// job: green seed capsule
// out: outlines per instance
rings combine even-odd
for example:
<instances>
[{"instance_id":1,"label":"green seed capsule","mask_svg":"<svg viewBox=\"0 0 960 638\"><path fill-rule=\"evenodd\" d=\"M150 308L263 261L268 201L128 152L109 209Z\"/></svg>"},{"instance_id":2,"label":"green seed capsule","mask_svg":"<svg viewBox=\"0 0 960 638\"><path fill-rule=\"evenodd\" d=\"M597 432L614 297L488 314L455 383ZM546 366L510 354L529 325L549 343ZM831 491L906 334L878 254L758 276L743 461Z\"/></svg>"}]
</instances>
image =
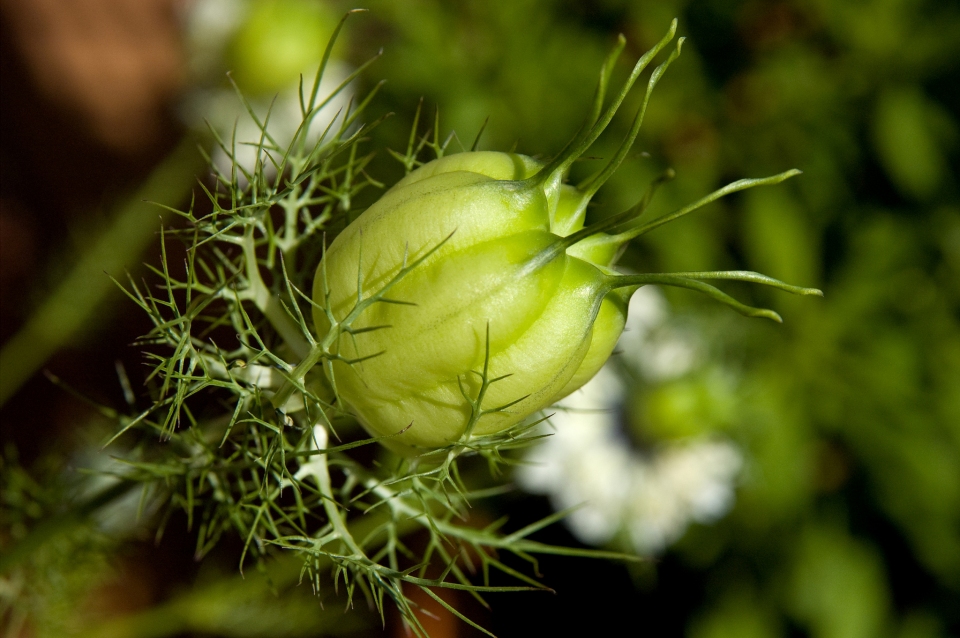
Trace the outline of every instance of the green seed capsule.
<instances>
[{"instance_id":1,"label":"green seed capsule","mask_svg":"<svg viewBox=\"0 0 960 638\"><path fill-rule=\"evenodd\" d=\"M324 259L333 315L342 320L356 301L358 273L365 289L376 290L394 276L402 263L428 251L447 236L443 245L391 289L390 298L404 303L378 303L358 317L354 330L388 326L339 340L339 355L351 360L381 354L353 365L339 361L333 365L337 389L369 429L380 435L393 434L413 423L395 442L432 449L457 441L467 424L472 409L460 390L477 397L480 381L471 371L482 371L489 350L488 376L512 375L489 386L484 398L484 408L513 404L508 410L486 415L477 422L474 435L501 431L582 385L608 357L625 320L625 305L617 292L605 290L605 274L595 265L565 253L552 230L551 215L556 212L542 186L522 182L536 162L520 155L479 152L451 156L423 166L392 188L334 241ZM613 298L602 333L594 345L594 323L606 296ZM321 332L330 327L324 312L315 317Z\"/></svg>"},{"instance_id":2,"label":"green seed capsule","mask_svg":"<svg viewBox=\"0 0 960 638\"><path fill-rule=\"evenodd\" d=\"M629 294L643 283L663 283L720 292L701 281L712 273L687 273L683 281L620 276L611 268L622 245L645 230L635 222L649 198L624 213L584 229L584 212L589 199L623 159L638 131L646 100L618 154L582 191L561 183L572 162L588 148L607 125L638 74L672 38L675 25L661 43L642 58L613 104L601 115L604 89L622 41L603 68L593 115L583 131L560 156L547 165L517 153L469 152L446 157L421 166L390 189L331 243L318 269L313 295L317 305L314 318L319 336L337 334L331 345L328 371L339 395L372 434L389 437L383 442L399 452L414 453L462 442L465 436L499 433L571 393L592 377L609 357L624 326ZM356 313L357 303L388 287L385 297ZM652 73L646 96L680 49Z\"/></svg>"}]
</instances>

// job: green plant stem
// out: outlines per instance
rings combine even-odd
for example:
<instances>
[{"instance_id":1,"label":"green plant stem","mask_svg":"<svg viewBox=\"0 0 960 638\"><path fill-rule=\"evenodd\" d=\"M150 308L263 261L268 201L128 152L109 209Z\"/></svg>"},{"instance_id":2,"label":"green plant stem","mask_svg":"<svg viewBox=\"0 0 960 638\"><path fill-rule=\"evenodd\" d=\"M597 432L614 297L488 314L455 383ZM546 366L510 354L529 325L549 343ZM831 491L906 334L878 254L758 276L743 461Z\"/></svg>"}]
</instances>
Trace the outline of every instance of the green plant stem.
<instances>
[{"instance_id":1,"label":"green plant stem","mask_svg":"<svg viewBox=\"0 0 960 638\"><path fill-rule=\"evenodd\" d=\"M275 408L282 409L283 407L298 388L298 384L302 383L308 372L323 359L325 355L325 348L321 345L311 347L306 355L294 369L290 374L290 379L287 379L271 400L271 402Z\"/></svg>"},{"instance_id":2,"label":"green plant stem","mask_svg":"<svg viewBox=\"0 0 960 638\"><path fill-rule=\"evenodd\" d=\"M0 350L0 405L4 404L48 359L64 345L74 341L85 326L91 325L94 313L115 288L109 276L120 278L155 236L168 212L152 202L170 205L177 204L189 194L195 175L202 169L203 161L195 146L197 141L186 139L156 167L139 189L120 205L111 224L83 255L64 280L32 314L21 329Z\"/></svg>"},{"instance_id":3,"label":"green plant stem","mask_svg":"<svg viewBox=\"0 0 960 638\"><path fill-rule=\"evenodd\" d=\"M323 505L329 521L337 535L344 544L358 559L369 562L368 558L351 533L338 507L338 503L333 493L326 454L320 454L309 463L310 475L315 478L323 498ZM313 430L316 445L318 449L326 449L328 441L327 430L321 425L316 425Z\"/></svg>"},{"instance_id":4,"label":"green plant stem","mask_svg":"<svg viewBox=\"0 0 960 638\"><path fill-rule=\"evenodd\" d=\"M249 297L270 322L284 341L296 355L302 358L307 357L310 351L311 347L302 334L300 328L284 308L278 297L267 288L260 274L253 235L252 225L247 231L243 239L244 258L249 286Z\"/></svg>"}]
</instances>

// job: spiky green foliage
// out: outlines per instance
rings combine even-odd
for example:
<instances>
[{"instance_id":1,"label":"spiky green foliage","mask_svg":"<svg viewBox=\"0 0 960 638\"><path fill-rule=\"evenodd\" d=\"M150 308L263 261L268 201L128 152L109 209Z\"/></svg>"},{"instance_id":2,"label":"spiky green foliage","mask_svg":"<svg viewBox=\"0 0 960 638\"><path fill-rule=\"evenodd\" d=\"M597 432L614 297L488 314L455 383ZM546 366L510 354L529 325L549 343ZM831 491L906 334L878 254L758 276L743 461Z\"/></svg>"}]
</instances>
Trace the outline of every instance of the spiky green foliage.
<instances>
[{"instance_id":1,"label":"spiky green foliage","mask_svg":"<svg viewBox=\"0 0 960 638\"><path fill-rule=\"evenodd\" d=\"M388 468L360 463L350 452L379 440L360 439L338 400L332 368L338 339L355 337L354 321L373 305L398 302L388 297L391 287L416 268L431 252L405 263L395 277L377 290L361 290L350 313L335 322L323 299L313 300L305 293L327 238L349 223L355 196L365 188L382 186L364 171L373 156L362 150L366 134L384 118L363 124L364 111L377 89L347 105L317 138L309 134L321 109L343 92L365 64L326 97L317 95L330 47L311 86L301 87L302 124L289 146L282 146L269 133L269 113L262 119L248 106L248 113L261 130L255 167L244 167L237 158L237 141L213 133L219 147L232 161L230 171L214 171L212 184L200 183L204 197L185 211L174 211L185 223L162 232L162 254L152 282L128 281L123 287L128 296L148 314L155 327L139 341L145 352L152 406L126 418L111 444L137 441L122 456L121 480L150 486L161 505L159 535L172 514L182 510L196 535L196 557L205 556L226 533L244 540L240 568L282 549L302 556L303 575L318 591L330 583L342 589L349 603L360 592L384 615L386 602L391 600L417 635L425 633L407 593L417 587L446 607L434 588L464 589L479 599L486 592L545 588L541 583L503 563L497 552L511 552L533 563L538 552L604 556L616 555L545 546L527 537L556 518L506 535L498 524L478 529L469 519L469 502L491 493L471 490L462 478L460 464L464 457L485 456L493 467L505 461L500 452L536 439L524 425L491 437L470 437L423 457L398 461ZM417 136L416 123L406 155L396 154L409 170L422 163L423 152L441 156L449 140L440 142L438 124L431 135ZM481 382L480 396L469 397L476 420L495 409L483 405L483 392L492 382L485 369L475 371ZM331 319L329 331L318 335L309 320L311 305L321 307ZM414 552L402 539L419 528L428 539L422 552ZM490 573L497 570L518 580L517 586L491 586ZM475 624L452 607L450 611L471 625ZM440 576L426 575L439 564ZM182 250L182 265L172 256Z\"/></svg>"}]
</instances>

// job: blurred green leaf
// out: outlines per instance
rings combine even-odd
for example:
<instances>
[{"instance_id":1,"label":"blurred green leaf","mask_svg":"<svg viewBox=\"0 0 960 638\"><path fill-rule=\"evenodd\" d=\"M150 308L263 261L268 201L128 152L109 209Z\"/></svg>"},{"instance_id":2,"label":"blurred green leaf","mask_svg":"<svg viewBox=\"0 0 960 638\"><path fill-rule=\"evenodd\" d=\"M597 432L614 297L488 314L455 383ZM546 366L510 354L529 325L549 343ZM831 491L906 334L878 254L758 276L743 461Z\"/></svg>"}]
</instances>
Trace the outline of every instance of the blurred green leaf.
<instances>
[{"instance_id":1,"label":"blurred green leaf","mask_svg":"<svg viewBox=\"0 0 960 638\"><path fill-rule=\"evenodd\" d=\"M925 199L935 194L948 171L937 133L931 120L933 110L917 87L908 87L885 89L877 99L873 125L874 142L884 167L897 186L906 194L919 199Z\"/></svg>"},{"instance_id":2,"label":"blurred green leaf","mask_svg":"<svg viewBox=\"0 0 960 638\"><path fill-rule=\"evenodd\" d=\"M825 526L812 526L803 533L797 552L795 565L789 593L789 605L796 617L809 627L812 638L875 638L884 635L888 620L889 595L885 587L882 560L869 548L836 528Z\"/></svg>"}]
</instances>

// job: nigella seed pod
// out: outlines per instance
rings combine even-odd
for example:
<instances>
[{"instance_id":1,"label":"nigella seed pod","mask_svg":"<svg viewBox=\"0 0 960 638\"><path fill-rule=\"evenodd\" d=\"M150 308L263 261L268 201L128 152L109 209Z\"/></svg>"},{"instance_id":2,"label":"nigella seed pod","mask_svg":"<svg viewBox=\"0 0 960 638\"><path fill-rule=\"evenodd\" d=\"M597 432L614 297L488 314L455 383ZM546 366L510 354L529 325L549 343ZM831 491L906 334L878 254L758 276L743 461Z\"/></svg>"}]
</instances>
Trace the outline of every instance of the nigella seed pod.
<instances>
[{"instance_id":1,"label":"nigella seed pod","mask_svg":"<svg viewBox=\"0 0 960 638\"><path fill-rule=\"evenodd\" d=\"M641 285L655 283L699 289L749 315L779 318L771 311L745 307L704 282L708 279L745 279L773 285L792 292L811 293L750 272L621 275L612 269L622 247L636 236L730 192L758 184L781 182L795 171L763 180L741 180L675 213L643 225L638 222L654 188L632 209L584 228L586 204L623 160L637 135L651 91L679 51L683 40L651 75L644 100L630 132L606 167L578 189L562 183L572 163L588 149L609 123L638 76L675 35L675 20L666 36L637 62L627 82L604 111L604 96L613 65L625 43L622 37L602 68L591 115L579 134L555 160L545 163L514 153L466 152L435 160L409 173L335 238L324 254L314 282L314 318L318 334L328 345L326 371L338 395L371 433L383 437L387 446L406 454L467 442L470 437L500 433L572 392L589 380L609 357L624 326L629 295Z\"/></svg>"}]
</instances>

